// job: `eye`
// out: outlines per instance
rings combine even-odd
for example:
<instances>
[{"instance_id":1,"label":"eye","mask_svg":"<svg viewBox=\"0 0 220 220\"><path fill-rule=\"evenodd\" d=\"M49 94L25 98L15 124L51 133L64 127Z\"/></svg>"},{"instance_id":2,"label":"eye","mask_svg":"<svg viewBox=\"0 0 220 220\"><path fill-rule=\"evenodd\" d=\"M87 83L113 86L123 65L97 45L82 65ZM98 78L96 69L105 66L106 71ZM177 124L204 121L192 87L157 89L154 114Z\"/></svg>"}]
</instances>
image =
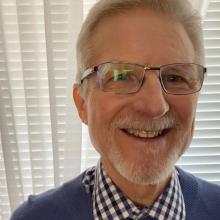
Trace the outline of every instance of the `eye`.
<instances>
[{"instance_id":1,"label":"eye","mask_svg":"<svg viewBox=\"0 0 220 220\"><path fill-rule=\"evenodd\" d=\"M171 75L167 75L163 77L163 80L167 82L182 82L186 80L182 77L178 75L170 74Z\"/></svg>"}]
</instances>

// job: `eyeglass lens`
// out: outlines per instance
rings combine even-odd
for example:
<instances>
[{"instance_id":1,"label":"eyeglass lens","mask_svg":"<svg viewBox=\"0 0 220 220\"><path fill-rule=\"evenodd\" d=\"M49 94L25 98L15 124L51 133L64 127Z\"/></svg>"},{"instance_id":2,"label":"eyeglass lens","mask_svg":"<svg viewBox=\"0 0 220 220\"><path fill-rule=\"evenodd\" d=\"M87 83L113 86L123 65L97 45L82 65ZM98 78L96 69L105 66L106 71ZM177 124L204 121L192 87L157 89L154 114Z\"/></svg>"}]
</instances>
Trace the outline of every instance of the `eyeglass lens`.
<instances>
[{"instance_id":1,"label":"eyeglass lens","mask_svg":"<svg viewBox=\"0 0 220 220\"><path fill-rule=\"evenodd\" d=\"M144 67L140 65L135 64L117 63L106 63L100 65L98 69L98 74L101 90L108 92L120 93L119 94L133 93L138 91L142 84L145 76L145 72ZM188 64L175 64L165 65L160 67L159 76L161 84L163 89L166 93L175 94L188 94L196 92L200 90L203 82L203 67L199 65L195 64ZM146 71L152 71L149 67Z\"/></svg>"}]
</instances>

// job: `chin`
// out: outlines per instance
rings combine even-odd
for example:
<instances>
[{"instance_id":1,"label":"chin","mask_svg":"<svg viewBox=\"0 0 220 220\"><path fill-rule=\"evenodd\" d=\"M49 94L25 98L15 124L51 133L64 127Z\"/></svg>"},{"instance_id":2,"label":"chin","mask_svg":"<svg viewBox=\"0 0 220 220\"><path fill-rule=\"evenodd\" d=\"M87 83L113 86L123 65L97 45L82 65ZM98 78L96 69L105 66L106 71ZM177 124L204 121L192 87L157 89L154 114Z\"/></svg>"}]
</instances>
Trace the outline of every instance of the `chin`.
<instances>
[{"instance_id":1,"label":"chin","mask_svg":"<svg viewBox=\"0 0 220 220\"><path fill-rule=\"evenodd\" d=\"M173 170L176 159L172 158L170 159L166 159L166 161L157 163L149 164L137 162L133 162L129 163L129 162L123 159L118 155L119 156L115 156L115 158L111 160L111 162L117 172L124 178L128 181L134 184L145 185L150 185L157 184L168 178L171 174Z\"/></svg>"},{"instance_id":2,"label":"chin","mask_svg":"<svg viewBox=\"0 0 220 220\"><path fill-rule=\"evenodd\" d=\"M180 142L174 146L165 156L160 150L152 152L147 151L140 153L139 158L137 154L130 160L120 152L115 151L117 150L112 150L109 152L108 159L112 166L118 173L121 176L128 181L134 184L145 185L152 185L157 184L165 180L170 177L174 169L176 161L177 161L182 153L181 147L183 143Z\"/></svg>"}]
</instances>

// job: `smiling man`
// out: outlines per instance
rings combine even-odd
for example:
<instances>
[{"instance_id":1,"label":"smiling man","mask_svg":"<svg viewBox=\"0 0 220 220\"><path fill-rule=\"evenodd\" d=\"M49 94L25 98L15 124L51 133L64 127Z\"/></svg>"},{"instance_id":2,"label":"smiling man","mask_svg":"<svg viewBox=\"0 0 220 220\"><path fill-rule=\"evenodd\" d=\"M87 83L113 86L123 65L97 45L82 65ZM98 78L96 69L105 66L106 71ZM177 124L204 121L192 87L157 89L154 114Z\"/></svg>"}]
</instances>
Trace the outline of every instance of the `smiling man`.
<instances>
[{"instance_id":1,"label":"smiling man","mask_svg":"<svg viewBox=\"0 0 220 220\"><path fill-rule=\"evenodd\" d=\"M176 162L190 144L193 134L198 95L203 83L205 73L201 24L200 19L186 0L100 0L93 8L84 23L78 39L77 52L78 73L73 93L74 99L82 122L88 125L91 140L95 148L99 153L101 158L97 166L87 170L77 178L65 184L59 188L31 198L13 214L12 219L54 220L63 219L137 219L216 220L220 218L220 187L197 178L175 166Z\"/></svg>"}]
</instances>

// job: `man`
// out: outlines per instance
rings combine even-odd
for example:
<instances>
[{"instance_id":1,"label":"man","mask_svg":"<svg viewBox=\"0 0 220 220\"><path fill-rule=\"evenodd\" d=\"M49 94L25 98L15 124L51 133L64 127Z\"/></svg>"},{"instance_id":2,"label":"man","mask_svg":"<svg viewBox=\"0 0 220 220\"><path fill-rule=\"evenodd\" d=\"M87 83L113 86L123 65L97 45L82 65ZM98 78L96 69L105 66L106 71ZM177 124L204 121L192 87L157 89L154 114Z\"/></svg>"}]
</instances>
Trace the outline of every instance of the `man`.
<instances>
[{"instance_id":1,"label":"man","mask_svg":"<svg viewBox=\"0 0 220 220\"><path fill-rule=\"evenodd\" d=\"M77 178L56 189L37 196L33 196L14 213L11 220L82 219L164 219L215 220L220 219L220 187L197 178L176 167L175 163L190 144L193 134L197 101L206 70L203 66L204 60L200 19L186 0L100 0L93 8L85 21L79 36L77 51L78 66L77 81L74 87L73 96L82 122L88 125L91 140L95 148L100 154L101 158L97 166L89 169Z\"/></svg>"}]
</instances>

